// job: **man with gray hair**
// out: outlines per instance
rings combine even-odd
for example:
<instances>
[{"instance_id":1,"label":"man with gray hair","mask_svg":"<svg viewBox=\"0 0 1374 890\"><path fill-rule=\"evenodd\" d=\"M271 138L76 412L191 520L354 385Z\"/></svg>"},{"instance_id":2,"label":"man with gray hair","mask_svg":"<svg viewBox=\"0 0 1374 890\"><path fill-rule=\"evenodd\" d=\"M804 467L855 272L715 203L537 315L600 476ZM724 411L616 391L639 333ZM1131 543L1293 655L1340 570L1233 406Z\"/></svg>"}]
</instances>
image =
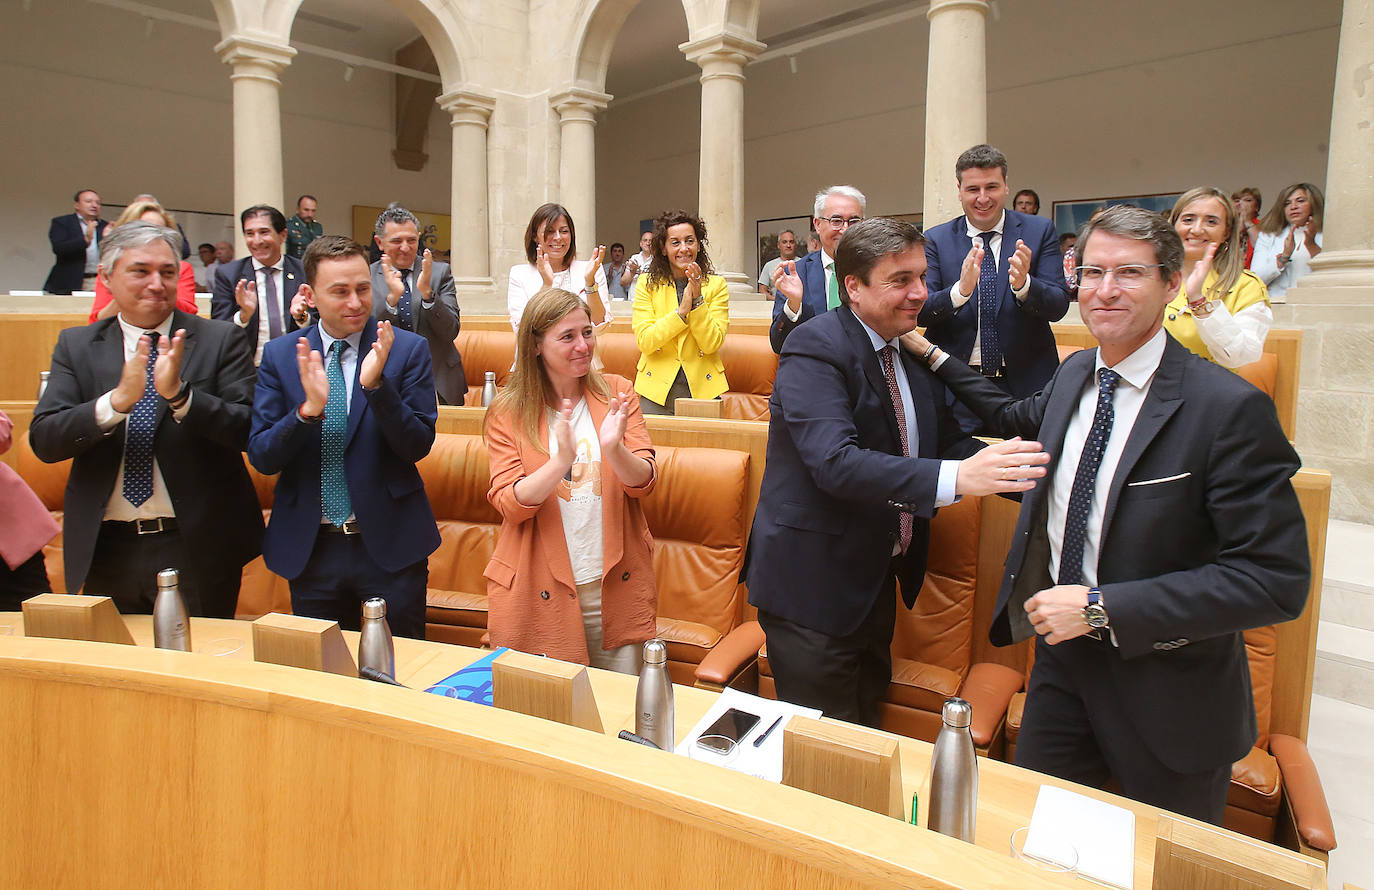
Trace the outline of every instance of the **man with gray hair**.
<instances>
[{"instance_id":1,"label":"man with gray hair","mask_svg":"<svg viewBox=\"0 0 1374 890\"><path fill-rule=\"evenodd\" d=\"M1080 236L1079 295L1083 319L1100 346L1068 356L1042 391L1019 401L951 355L912 335L906 342L997 436L1038 438L1053 456L1046 482L1025 493L989 635L996 646L1035 640L1035 659L1016 750L1016 764L1097 788L1114 778L1130 798L1220 825L1234 763L1249 754L1258 734L1243 631L1295 619L1304 609L1310 577L1306 528L1290 479L1301 465L1278 421L1272 399L1235 374L1190 352L1162 328L1163 314L1182 283L1183 243L1167 220L1141 208L1111 207L1085 226Z\"/></svg>"},{"instance_id":2,"label":"man with gray hair","mask_svg":"<svg viewBox=\"0 0 1374 890\"><path fill-rule=\"evenodd\" d=\"M849 226L862 221L867 199L858 189L847 185L837 185L822 190L815 196L813 225L820 241L821 250L807 255L801 261L780 263L774 271L773 280L774 303L770 342L775 352L780 353L787 337L794 328L815 316L840 306L840 283L834 271L834 257L840 239Z\"/></svg>"},{"instance_id":3,"label":"man with gray hair","mask_svg":"<svg viewBox=\"0 0 1374 890\"><path fill-rule=\"evenodd\" d=\"M370 266L374 296L372 316L425 338L429 345L435 386L440 404L464 405L467 385L461 359L454 342L460 330L460 311L456 298L456 287L449 264L434 260L428 246L420 257L421 227L417 217L398 203L391 203L378 217L374 230L376 244L383 256Z\"/></svg>"},{"instance_id":4,"label":"man with gray hair","mask_svg":"<svg viewBox=\"0 0 1374 890\"><path fill-rule=\"evenodd\" d=\"M777 235L777 243L779 255L765 263L758 278L758 293L773 297L773 277L776 270L781 263L793 261L796 259L797 238L795 231L789 229L785 229Z\"/></svg>"},{"instance_id":5,"label":"man with gray hair","mask_svg":"<svg viewBox=\"0 0 1374 890\"><path fill-rule=\"evenodd\" d=\"M114 317L63 331L54 350L48 385L35 410L29 436L35 455L49 464L73 458L65 495L64 540L66 590L111 596L122 614L151 612L156 594L156 573L170 567L180 571L180 589L191 615L230 618L234 615L242 567L260 552L263 533L261 508L241 456L249 434L255 377L248 340L229 323L200 318L175 309L181 242L175 230L135 221L112 230L102 241L98 273L120 311Z\"/></svg>"}]
</instances>

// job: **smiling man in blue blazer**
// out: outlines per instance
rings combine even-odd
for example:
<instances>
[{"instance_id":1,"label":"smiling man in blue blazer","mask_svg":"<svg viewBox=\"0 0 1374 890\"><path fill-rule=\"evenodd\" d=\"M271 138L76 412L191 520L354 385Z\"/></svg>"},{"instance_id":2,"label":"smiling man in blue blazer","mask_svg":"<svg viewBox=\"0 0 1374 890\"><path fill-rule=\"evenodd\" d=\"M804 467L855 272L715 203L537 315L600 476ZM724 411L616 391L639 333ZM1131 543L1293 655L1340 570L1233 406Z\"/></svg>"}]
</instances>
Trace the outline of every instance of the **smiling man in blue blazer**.
<instances>
[{"instance_id":1,"label":"smiling man in blue blazer","mask_svg":"<svg viewBox=\"0 0 1374 890\"><path fill-rule=\"evenodd\" d=\"M853 186L839 185L824 189L815 196L813 226L821 244L821 249L809 253L799 261L779 263L774 273L774 304L770 329L770 344L775 352L781 353L786 338L797 326L840 305L840 286L834 268L834 258L841 238L849 226L862 221L866 206L866 197Z\"/></svg>"},{"instance_id":2,"label":"smiling man in blue blazer","mask_svg":"<svg viewBox=\"0 0 1374 890\"><path fill-rule=\"evenodd\" d=\"M1034 442L1014 441L986 447L960 432L946 405L943 387L897 339L913 329L925 295L923 238L913 225L880 217L851 226L839 244L835 263L842 287L841 306L818 316L791 334L782 355L771 402L766 468L745 561L744 576L767 638L768 655L779 699L822 710L827 716L877 727L880 703L889 686L898 583L907 608L913 605L924 580L930 517L958 496L1029 490L1048 458Z\"/></svg>"},{"instance_id":3,"label":"smiling man in blue blazer","mask_svg":"<svg viewBox=\"0 0 1374 890\"><path fill-rule=\"evenodd\" d=\"M1064 317L1069 303L1056 231L1050 220L1008 210L1007 159L998 149L986 144L970 148L958 158L955 169L959 200L965 214L926 231L927 279L930 294L920 318L929 340L977 370L1004 391L1020 398L1032 395L1044 386L1058 366L1057 350L1050 324ZM955 411L965 429L975 433L981 426L975 417L961 406Z\"/></svg>"},{"instance_id":4,"label":"smiling man in blue blazer","mask_svg":"<svg viewBox=\"0 0 1374 890\"><path fill-rule=\"evenodd\" d=\"M371 276L363 246L345 237L325 235L313 241L304 254L304 295L321 320L294 337L280 337L267 343L259 371L248 450L251 464L264 474L279 473L263 554L268 568L289 580L294 613L337 621L345 629L359 629L362 601L378 595L387 601L387 620L396 635L424 638L428 556L441 542L417 465L434 444L437 406L428 345L422 337L372 318Z\"/></svg>"}]
</instances>

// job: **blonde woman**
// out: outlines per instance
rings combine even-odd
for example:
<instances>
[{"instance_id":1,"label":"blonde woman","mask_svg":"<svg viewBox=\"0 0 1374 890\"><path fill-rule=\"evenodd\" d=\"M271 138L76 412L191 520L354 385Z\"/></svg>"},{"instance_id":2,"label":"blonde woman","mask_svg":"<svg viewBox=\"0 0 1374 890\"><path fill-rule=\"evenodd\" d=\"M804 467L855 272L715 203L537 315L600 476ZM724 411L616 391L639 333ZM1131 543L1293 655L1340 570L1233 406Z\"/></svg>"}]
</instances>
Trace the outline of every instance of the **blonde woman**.
<instances>
[{"instance_id":1,"label":"blonde woman","mask_svg":"<svg viewBox=\"0 0 1374 890\"><path fill-rule=\"evenodd\" d=\"M1324 199L1321 190L1313 183L1297 183L1286 187L1260 223L1251 268L1267 285L1271 299L1280 300L1296 282L1310 271L1310 261L1321 253Z\"/></svg>"},{"instance_id":2,"label":"blonde woman","mask_svg":"<svg viewBox=\"0 0 1374 890\"><path fill-rule=\"evenodd\" d=\"M176 230L174 217L154 201L143 200L133 202L124 210L110 227L109 232L126 223L137 220ZM199 313L195 297L196 289L193 268L187 261L180 260L175 308L192 315ZM112 300L112 295L98 275L94 301L89 317L89 324L113 316L120 310Z\"/></svg>"},{"instance_id":3,"label":"blonde woman","mask_svg":"<svg viewBox=\"0 0 1374 890\"><path fill-rule=\"evenodd\" d=\"M1184 245L1183 285L1166 310L1164 328L1192 352L1231 369L1259 360L1273 319L1264 282L1244 268L1242 240L1244 221L1238 218L1233 201L1219 189L1199 186L1184 193L1176 203L1169 218Z\"/></svg>"}]
</instances>

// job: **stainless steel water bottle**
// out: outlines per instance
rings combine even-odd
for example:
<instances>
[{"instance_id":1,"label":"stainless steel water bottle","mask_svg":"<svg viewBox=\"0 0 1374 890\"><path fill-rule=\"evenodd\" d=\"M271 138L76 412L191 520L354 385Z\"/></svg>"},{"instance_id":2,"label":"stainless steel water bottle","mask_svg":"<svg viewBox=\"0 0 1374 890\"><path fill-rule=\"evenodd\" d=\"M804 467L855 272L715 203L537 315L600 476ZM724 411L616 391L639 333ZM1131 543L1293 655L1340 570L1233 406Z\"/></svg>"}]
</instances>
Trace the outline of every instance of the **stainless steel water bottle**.
<instances>
[{"instance_id":1,"label":"stainless steel water bottle","mask_svg":"<svg viewBox=\"0 0 1374 890\"><path fill-rule=\"evenodd\" d=\"M495 378L495 373L491 371L486 371L484 377L484 381L482 393L482 407L489 407L497 394L497 390Z\"/></svg>"},{"instance_id":2,"label":"stainless steel water bottle","mask_svg":"<svg viewBox=\"0 0 1374 890\"><path fill-rule=\"evenodd\" d=\"M360 670L364 667L369 667L394 679L395 675L395 660L392 636L386 617L386 603L383 598L373 597L363 602L361 632L359 644L358 663Z\"/></svg>"},{"instance_id":3,"label":"stainless steel water bottle","mask_svg":"<svg viewBox=\"0 0 1374 890\"><path fill-rule=\"evenodd\" d=\"M42 398L48 386L50 375L50 371L46 370L42 370L40 373L40 381L37 392L37 400L41 401Z\"/></svg>"},{"instance_id":4,"label":"stainless steel water bottle","mask_svg":"<svg viewBox=\"0 0 1374 890\"><path fill-rule=\"evenodd\" d=\"M672 751L675 743L674 722L674 699L672 682L667 667L667 652L665 643L657 638L644 643L643 662L636 691L635 734L648 739L664 750Z\"/></svg>"},{"instance_id":5,"label":"stainless steel water bottle","mask_svg":"<svg viewBox=\"0 0 1374 890\"><path fill-rule=\"evenodd\" d=\"M184 651L191 651L191 634L187 610L179 591L179 572L175 569L164 569L157 574L158 591L153 609L154 641L156 648Z\"/></svg>"},{"instance_id":6,"label":"stainless steel water bottle","mask_svg":"<svg viewBox=\"0 0 1374 890\"><path fill-rule=\"evenodd\" d=\"M974 840L977 800L977 772L976 753L971 734L971 705L961 698L949 698L944 703L942 712L943 726L935 742L930 774L928 828L970 843Z\"/></svg>"}]
</instances>

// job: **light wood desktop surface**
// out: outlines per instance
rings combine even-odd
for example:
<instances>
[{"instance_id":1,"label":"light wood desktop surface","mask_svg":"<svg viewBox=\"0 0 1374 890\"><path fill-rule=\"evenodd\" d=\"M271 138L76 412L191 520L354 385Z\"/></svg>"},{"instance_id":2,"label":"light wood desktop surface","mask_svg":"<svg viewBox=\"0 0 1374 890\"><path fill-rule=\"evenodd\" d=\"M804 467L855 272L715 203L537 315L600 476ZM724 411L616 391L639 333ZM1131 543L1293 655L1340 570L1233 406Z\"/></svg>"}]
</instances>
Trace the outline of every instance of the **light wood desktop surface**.
<instances>
[{"instance_id":1,"label":"light wood desktop surface","mask_svg":"<svg viewBox=\"0 0 1374 890\"><path fill-rule=\"evenodd\" d=\"M1043 784L1057 785L1134 811L1136 821L1135 887L1150 888L1159 810L1109 794L1056 780L1015 766L980 758L978 815L975 844L1000 855L1008 855L1010 837L1016 829L1029 824L1038 789ZM395 639L397 681L420 691L488 654L485 650L399 638ZM634 730L633 707L636 677L589 669L589 675L606 735L614 736L622 729ZM205 655L240 646L222 659L251 661L251 622L193 618L192 623L193 651ZM925 825L931 744L894 735L900 746L904 802L909 811L912 792L919 794L920 824ZM688 687L675 686L675 730L679 742L716 700L716 693ZM126 616L126 621L138 647L152 647L152 632L150 616ZM22 619L15 613L0 613L0 635L9 625L12 639L22 636ZM356 652L357 633L344 632L351 649ZM0 659L4 656L6 636L0 636ZM378 687L373 697L388 695L388 691ZM744 782L763 781L741 776ZM440 707L437 697L432 707Z\"/></svg>"}]
</instances>

